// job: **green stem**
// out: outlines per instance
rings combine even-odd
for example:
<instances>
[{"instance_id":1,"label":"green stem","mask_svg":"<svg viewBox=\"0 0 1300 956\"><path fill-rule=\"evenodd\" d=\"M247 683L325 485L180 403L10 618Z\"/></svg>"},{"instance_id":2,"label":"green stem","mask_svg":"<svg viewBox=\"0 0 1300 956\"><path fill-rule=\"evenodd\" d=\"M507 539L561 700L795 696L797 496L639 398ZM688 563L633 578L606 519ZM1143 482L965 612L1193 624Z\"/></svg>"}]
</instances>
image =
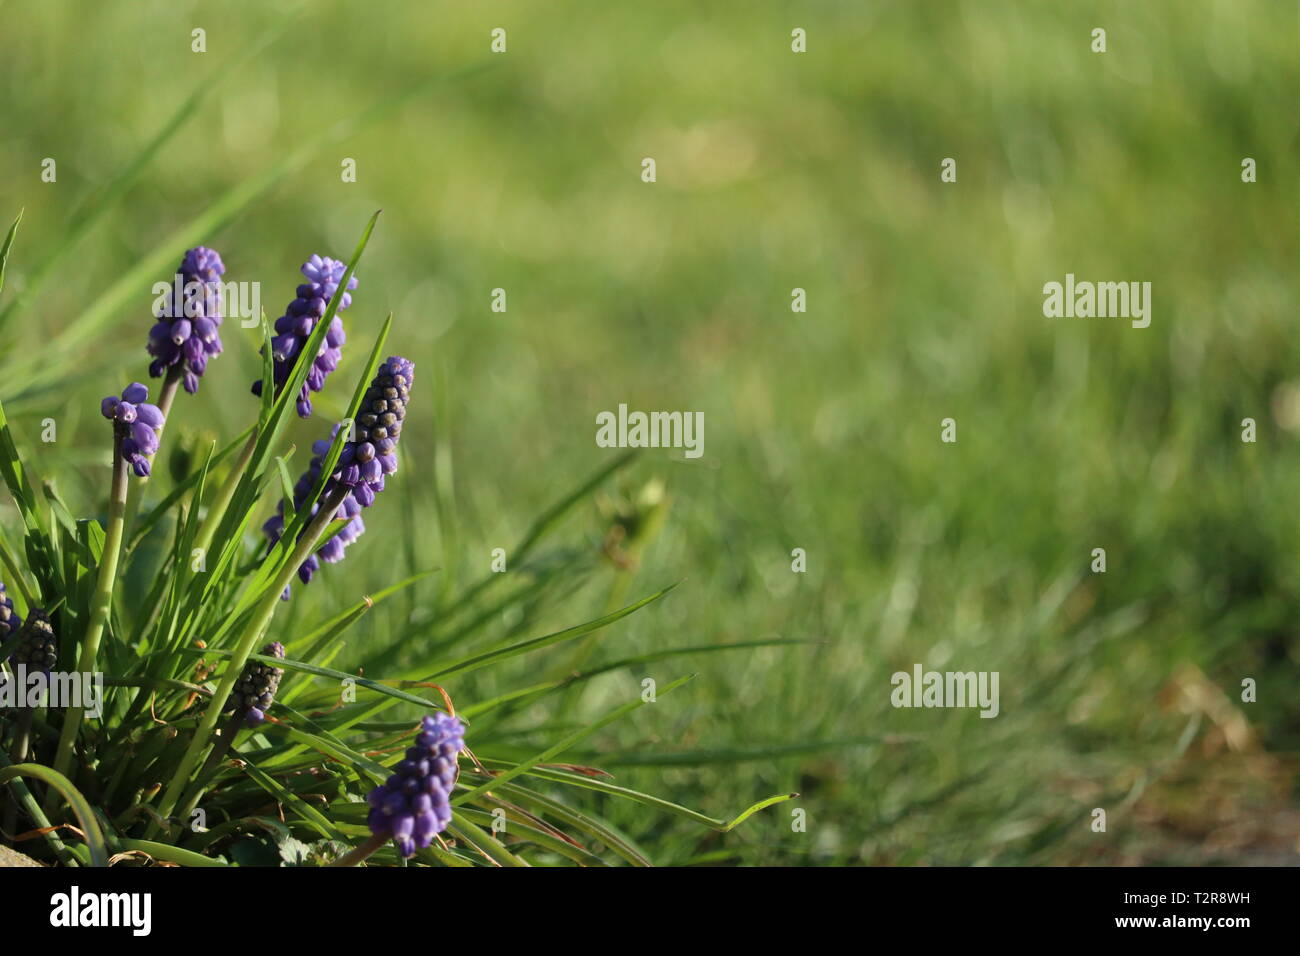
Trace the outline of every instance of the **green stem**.
<instances>
[{"instance_id":1,"label":"green stem","mask_svg":"<svg viewBox=\"0 0 1300 956\"><path fill-rule=\"evenodd\" d=\"M339 485L322 504L299 538L292 553L258 607L228 662L221 681L213 695L191 742L164 793L159 809L160 817L168 818L176 806L183 789L197 767L220 716L249 656L266 631L280 602L282 592L289 584L300 566L310 555L349 491L348 487ZM159 828L156 823L150 828L150 836Z\"/></svg>"},{"instance_id":2,"label":"green stem","mask_svg":"<svg viewBox=\"0 0 1300 956\"><path fill-rule=\"evenodd\" d=\"M115 434L112 478L107 527L96 588L91 603L91 613L78 664L78 670L83 674L93 673L104 628L109 618L123 535L128 486L129 465L121 453L121 434ZM77 706L66 710L53 769L66 776L72 762L73 746L84 715L84 708ZM52 789L47 796L46 808L49 813L56 804L56 795Z\"/></svg>"},{"instance_id":3,"label":"green stem","mask_svg":"<svg viewBox=\"0 0 1300 956\"><path fill-rule=\"evenodd\" d=\"M25 807L39 827L46 829L50 827L49 821L18 778L28 775L45 783L51 792L62 796L71 807L84 837L92 866L107 867L108 861L103 833L93 809L83 796L65 776L45 766L33 763L12 765L0 755L0 786L10 782L22 796ZM51 841L56 850L61 844Z\"/></svg>"},{"instance_id":4,"label":"green stem","mask_svg":"<svg viewBox=\"0 0 1300 956\"><path fill-rule=\"evenodd\" d=\"M208 784L224 758L229 752L237 735L244 728L244 714L236 712L228 721L218 742L209 753L208 757L199 771L190 790L183 798L178 816L182 819L188 818L200 800Z\"/></svg>"},{"instance_id":5,"label":"green stem","mask_svg":"<svg viewBox=\"0 0 1300 956\"><path fill-rule=\"evenodd\" d=\"M66 866L81 866L77 858L63 842L58 833L58 829L53 827L27 786L20 776L15 775L9 781L8 786L16 800L23 806L37 828L44 831L44 837L60 861ZM0 750L0 771L13 766ZM11 836L17 835L10 831Z\"/></svg>"},{"instance_id":6,"label":"green stem","mask_svg":"<svg viewBox=\"0 0 1300 956\"><path fill-rule=\"evenodd\" d=\"M29 746L33 713L31 707L24 707L19 714L12 757L12 764L24 764L27 759L27 751ZM9 802L6 810L4 824L5 831L11 834L16 833L17 821L17 800Z\"/></svg>"},{"instance_id":7,"label":"green stem","mask_svg":"<svg viewBox=\"0 0 1300 956\"><path fill-rule=\"evenodd\" d=\"M349 867L356 866L384 846L389 837L375 835L362 844L327 865L329 867Z\"/></svg>"},{"instance_id":8,"label":"green stem","mask_svg":"<svg viewBox=\"0 0 1300 956\"><path fill-rule=\"evenodd\" d=\"M258 435L256 429L250 435L213 502L210 504L197 533L194 546L205 554L244 473L257 445Z\"/></svg>"}]
</instances>

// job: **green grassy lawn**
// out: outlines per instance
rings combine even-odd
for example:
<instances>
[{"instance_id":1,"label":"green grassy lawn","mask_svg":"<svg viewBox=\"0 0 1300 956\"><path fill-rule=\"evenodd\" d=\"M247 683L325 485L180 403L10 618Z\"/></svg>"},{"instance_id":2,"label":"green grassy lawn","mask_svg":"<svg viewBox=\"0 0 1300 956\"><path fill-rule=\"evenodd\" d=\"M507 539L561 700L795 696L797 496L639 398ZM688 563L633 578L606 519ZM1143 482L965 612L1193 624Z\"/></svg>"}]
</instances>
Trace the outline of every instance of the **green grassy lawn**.
<instances>
[{"instance_id":1,"label":"green grassy lawn","mask_svg":"<svg viewBox=\"0 0 1300 956\"><path fill-rule=\"evenodd\" d=\"M441 571L373 612L334 666L383 655L387 677L431 645L474 649L567 627L681 580L668 596L588 642L444 685L460 707L570 670L671 649L784 638L787 645L679 655L610 671L570 692L470 728L525 756L642 692L692 672L694 681L558 757L723 819L774 792L801 793L721 835L637 805L590 798L658 863L1064 864L1294 861L1300 824L1294 778L1300 735L1299 566L1292 476L1300 473L1300 339L1291 331L1297 298L1297 12L1294 5L1168 1L1143 4L966 3L308 4L291 19L268 4L0 4L0 218L26 211L6 279L0 394L14 429L70 498L103 495L98 399L144 373L151 285L197 242L221 250L231 279L260 282L268 317L279 315L310 252L346 258L369 213L385 210L359 273L341 377L355 378L387 313L396 315L390 343L420 369L396 492L366 515L367 535L291 602L276 628L323 617L417 569ZM450 606L459 589L489 574L493 548L513 549L536 516L618 455L593 443L597 412L632 407L705 413L705 456L649 449L607 483L472 609ZM229 439L254 410L260 333L228 324L226 348L167 440ZM890 674L913 667L1000 672L1001 714L891 707ZM1042 285L1065 277L1152 282L1152 323L1043 317ZM264 41L220 78L179 131L29 297L33 272L194 89ZM626 547L609 539L610 512L651 485L663 490L656 521ZM259 193L229 198L332 127L378 107L381 112L316 149ZM97 317L90 307L129 269L160 248L167 263ZM325 424L295 425L296 471ZM212 206L229 211L199 236L176 232ZM531 590L536 596L496 614L491 594ZM342 388L319 401L324 417L343 414ZM492 28L507 28L508 52L489 52ZM807 29L808 53L790 52L792 28ZM957 159L957 183L939 181L943 158ZM1107 29L1107 53L1090 51L1092 28ZM207 29L207 53L190 52L193 28ZM39 443L44 418L58 421L58 441ZM1241 182L1242 158L1257 160L1258 182ZM1242 679L1258 682L1258 702L1240 702ZM40 181L43 158L57 159L57 183ZM657 183L641 181L642 158L657 160ZM957 442L940 442L942 419L956 419ZM357 183L339 181L344 158L357 161ZM807 312L790 311L793 288L807 290ZM490 310L494 288L507 290L508 312ZM1108 812L1105 834L1089 829L1095 807ZM1242 443L1243 418L1257 422L1258 442ZM806 550L807 572L791 572L792 549ZM1093 548L1106 549L1106 573L1091 572Z\"/></svg>"}]
</instances>

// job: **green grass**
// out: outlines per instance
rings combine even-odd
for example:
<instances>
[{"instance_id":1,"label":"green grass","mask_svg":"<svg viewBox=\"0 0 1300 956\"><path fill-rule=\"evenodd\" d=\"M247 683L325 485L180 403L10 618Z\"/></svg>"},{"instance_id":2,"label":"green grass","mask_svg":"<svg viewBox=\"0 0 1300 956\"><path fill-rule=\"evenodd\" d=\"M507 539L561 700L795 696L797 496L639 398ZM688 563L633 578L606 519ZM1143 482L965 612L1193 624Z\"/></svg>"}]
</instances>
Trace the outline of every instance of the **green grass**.
<instances>
[{"instance_id":1,"label":"green grass","mask_svg":"<svg viewBox=\"0 0 1300 956\"><path fill-rule=\"evenodd\" d=\"M589 638L434 678L472 718L469 745L521 764L637 700L644 680L696 679L577 741L561 760L614 774L582 781L628 787L721 821L773 794L801 793L727 831L599 789L564 790L564 809L657 863L923 863L1262 862L1294 853L1298 583L1291 477L1300 469L1300 344L1289 328L1296 296L1295 8L1166 0L1153 3L740 3L405 5L383 12L323 1L292 17L260 6L1 5L0 84L9 133L0 149L3 223L26 211L2 275L0 385L9 439L77 516L102 504L108 475L98 399L143 374L150 288L194 241L220 249L231 279L260 281L268 318L292 297L295 268L311 251L346 257L371 212L385 210L358 273L343 365L309 426L289 421L290 474L346 403L390 311L389 347L416 361L418 399L400 474L348 556L276 612L274 634L318 651L320 668L406 680L608 615L677 581L672 592ZM262 331L230 324L198 398L181 397L142 516L254 418ZM594 445L595 414L618 406L704 411L706 457L694 462L657 450L623 463ZM912 666L1001 672L1002 715L892 709L889 676ZM1065 275L1153 282L1153 325L1043 318L1041 286ZM22 534L97 533L3 501L0 521L16 561L54 579L65 549L23 551ZM139 544L124 586L144 595L177 529L163 516ZM635 571L608 559L610 524L632 522ZM250 536L275 506L275 471L259 501L237 510ZM529 775L508 784L531 809L555 794ZM309 671L289 671L299 713L315 701ZM326 721L308 733L322 740L363 732ZM368 609L360 599L435 568ZM491 55L488 32L508 28L509 53ZM788 52L792 27L808 30L809 53ZM939 183L939 161L957 158L958 183ZM189 52L193 27L208 29L208 54ZM939 442L940 419L958 420L958 443ZM657 481L664 498L650 515L640 494ZM1095 806L1109 809L1107 834L1087 828ZM1239 703L1242 678L1258 680L1258 703ZM1108 53L1089 52L1093 27L1108 29ZM793 287L808 290L809 312L789 312ZM640 182L642 157L657 158L658 183ZM360 727L404 720L411 711L362 717ZM357 160L358 183L339 182L342 158ZM1244 156L1258 160L1259 182L1240 182ZM58 160L58 183L38 179L45 156ZM790 573L794 547L807 549L808 573ZM509 312L490 311L492 289L507 289ZM1095 547L1107 549L1107 574L1088 570ZM496 547L507 549L509 573L490 573ZM1258 422L1258 443L1240 442L1244 417ZM184 448L191 462L173 478L167 465ZM791 831L794 807L807 811L807 832ZM59 440L39 441L49 416Z\"/></svg>"}]
</instances>

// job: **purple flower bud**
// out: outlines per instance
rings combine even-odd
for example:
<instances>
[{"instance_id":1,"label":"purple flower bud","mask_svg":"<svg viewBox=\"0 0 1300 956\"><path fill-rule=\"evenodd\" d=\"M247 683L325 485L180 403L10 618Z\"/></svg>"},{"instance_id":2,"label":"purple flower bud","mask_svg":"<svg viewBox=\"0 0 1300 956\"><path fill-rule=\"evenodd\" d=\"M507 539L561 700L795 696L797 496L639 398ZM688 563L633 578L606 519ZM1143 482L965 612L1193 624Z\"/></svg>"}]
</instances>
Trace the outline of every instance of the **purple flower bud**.
<instances>
[{"instance_id":1,"label":"purple flower bud","mask_svg":"<svg viewBox=\"0 0 1300 956\"><path fill-rule=\"evenodd\" d=\"M276 394L289 381L300 353L332 299L339 292L339 285L347 268L346 263L313 254L301 268L301 272L309 281L298 286L295 298L273 325L277 334L272 340L273 375ZM337 366L340 354L338 350L345 340L341 319L337 313L350 306L351 296L344 290L325 337L325 348L316 356L295 404L300 417L307 418L312 414L311 392L320 392L327 377ZM252 386L253 394L261 396L263 384L260 380ZM347 289L356 288L357 280L354 275L349 281Z\"/></svg>"},{"instance_id":2,"label":"purple flower bud","mask_svg":"<svg viewBox=\"0 0 1300 956\"><path fill-rule=\"evenodd\" d=\"M157 452L159 445L159 437L152 427L141 421L137 420L131 425L131 435L142 454L152 455Z\"/></svg>"},{"instance_id":3,"label":"purple flower bud","mask_svg":"<svg viewBox=\"0 0 1300 956\"><path fill-rule=\"evenodd\" d=\"M204 365L196 362L196 356L220 354L219 327L222 321L221 280L225 268L218 253L205 247L197 247L187 251L175 275L172 288L149 334L147 350L154 359L150 364L150 375L157 378L175 367L179 369L186 391L192 394L197 392Z\"/></svg>"},{"instance_id":4,"label":"purple flower bud","mask_svg":"<svg viewBox=\"0 0 1300 956\"><path fill-rule=\"evenodd\" d=\"M140 383L133 383L124 390L120 399L115 396L106 397L101 403L101 414L114 422L121 455L138 477L147 477L150 473L149 457L157 453L159 446L159 435L165 423L164 416L158 407L147 403L148 388Z\"/></svg>"},{"instance_id":5,"label":"purple flower bud","mask_svg":"<svg viewBox=\"0 0 1300 956\"><path fill-rule=\"evenodd\" d=\"M459 718L440 713L424 717L413 747L407 750L408 757L396 765L393 773L384 784L371 791L366 800L371 809L367 819L368 826L376 836L392 837L399 854L405 858L430 845L435 835L445 829L451 819L450 795L455 787L458 771L456 756L464 747L464 725Z\"/></svg>"}]
</instances>

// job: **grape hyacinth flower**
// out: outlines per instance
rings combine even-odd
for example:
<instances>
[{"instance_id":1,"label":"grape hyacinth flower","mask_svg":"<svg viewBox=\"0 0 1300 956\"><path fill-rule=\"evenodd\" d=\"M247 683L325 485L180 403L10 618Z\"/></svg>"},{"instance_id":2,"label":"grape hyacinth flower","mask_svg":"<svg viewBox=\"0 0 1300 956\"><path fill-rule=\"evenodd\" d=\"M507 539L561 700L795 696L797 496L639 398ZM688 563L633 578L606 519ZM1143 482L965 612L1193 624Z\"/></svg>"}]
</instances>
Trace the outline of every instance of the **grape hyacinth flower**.
<instances>
[{"instance_id":1,"label":"grape hyacinth flower","mask_svg":"<svg viewBox=\"0 0 1300 956\"><path fill-rule=\"evenodd\" d=\"M400 855L408 859L419 849L428 848L436 834L444 830L451 821L450 797L458 775L457 755L464 747L464 726L460 718L440 713L424 717L414 745L406 750L405 759L398 763L384 784L371 791L367 799L370 808L367 823L375 837L391 837Z\"/></svg>"},{"instance_id":2,"label":"grape hyacinth flower","mask_svg":"<svg viewBox=\"0 0 1300 956\"><path fill-rule=\"evenodd\" d=\"M38 608L30 611L28 619L22 629L22 636L13 657L14 665L24 665L30 671L39 671L48 676L57 662L57 640L50 619L44 611Z\"/></svg>"},{"instance_id":3,"label":"grape hyacinth flower","mask_svg":"<svg viewBox=\"0 0 1300 956\"><path fill-rule=\"evenodd\" d=\"M133 383L124 390L121 397L111 396L104 398L101 403L101 412L104 417L114 422L115 429L121 440L120 448L122 457L131 465L134 472L138 477L148 477L150 473L150 457L159 450L159 436L165 421L163 414L158 407L147 403L148 388L140 383Z\"/></svg>"},{"instance_id":4,"label":"grape hyacinth flower","mask_svg":"<svg viewBox=\"0 0 1300 956\"><path fill-rule=\"evenodd\" d=\"M343 446L338 463L311 514L315 515L322 503L335 492L347 488L334 519L350 519L347 525L299 566L298 576L306 585L320 567L320 559L333 564L341 560L347 547L364 532L365 526L360 514L362 509L371 505L385 484L385 477L397 471L396 451L413 382L414 365L405 358L393 356L380 366L362 401L356 420L353 440ZM329 440L319 440L313 446L314 457L294 488L294 503L296 512L316 484L331 444ZM284 532L284 504L282 500L276 513L262 528L274 546Z\"/></svg>"},{"instance_id":5,"label":"grape hyacinth flower","mask_svg":"<svg viewBox=\"0 0 1300 956\"><path fill-rule=\"evenodd\" d=\"M281 668L257 660L248 660L226 704L225 710L243 714L244 722L250 727L258 725L265 721L266 712L272 704L284 672ZM281 659L285 657L284 646L278 642L274 642L263 648L261 655Z\"/></svg>"},{"instance_id":6,"label":"grape hyacinth flower","mask_svg":"<svg viewBox=\"0 0 1300 956\"><path fill-rule=\"evenodd\" d=\"M362 401L356 420L354 440L344 446L332 480L350 488L363 508L372 504L376 494L384 489L384 477L397 471L396 447L401 433L414 375L414 364L403 357L392 356L380 366Z\"/></svg>"},{"instance_id":7,"label":"grape hyacinth flower","mask_svg":"<svg viewBox=\"0 0 1300 956\"><path fill-rule=\"evenodd\" d=\"M21 627L23 623L21 616L14 610L12 598L7 595L4 585L0 582L0 644Z\"/></svg>"},{"instance_id":8,"label":"grape hyacinth flower","mask_svg":"<svg viewBox=\"0 0 1300 956\"><path fill-rule=\"evenodd\" d=\"M346 264L334 259L313 254L300 270L309 281L298 286L297 295L274 325L276 334L271 341L275 387L277 391L289 380L296 360L336 293L346 269ZM349 290L356 289L357 279L353 275L343 293L322 345L313 362L297 400L297 413L302 418L309 418L312 412L310 392L320 392L327 376L337 367L346 338L339 314L351 304ZM254 395L262 395L263 382L259 380L251 387Z\"/></svg>"},{"instance_id":9,"label":"grape hyacinth flower","mask_svg":"<svg viewBox=\"0 0 1300 956\"><path fill-rule=\"evenodd\" d=\"M220 256L215 250L200 246L187 251L177 271L174 289L166 304L158 309L157 321L150 332L147 350L154 358L149 367L151 377L158 377L175 368L180 370L185 391L195 395L208 361L223 350L219 330L222 320L221 277L226 270Z\"/></svg>"}]
</instances>

